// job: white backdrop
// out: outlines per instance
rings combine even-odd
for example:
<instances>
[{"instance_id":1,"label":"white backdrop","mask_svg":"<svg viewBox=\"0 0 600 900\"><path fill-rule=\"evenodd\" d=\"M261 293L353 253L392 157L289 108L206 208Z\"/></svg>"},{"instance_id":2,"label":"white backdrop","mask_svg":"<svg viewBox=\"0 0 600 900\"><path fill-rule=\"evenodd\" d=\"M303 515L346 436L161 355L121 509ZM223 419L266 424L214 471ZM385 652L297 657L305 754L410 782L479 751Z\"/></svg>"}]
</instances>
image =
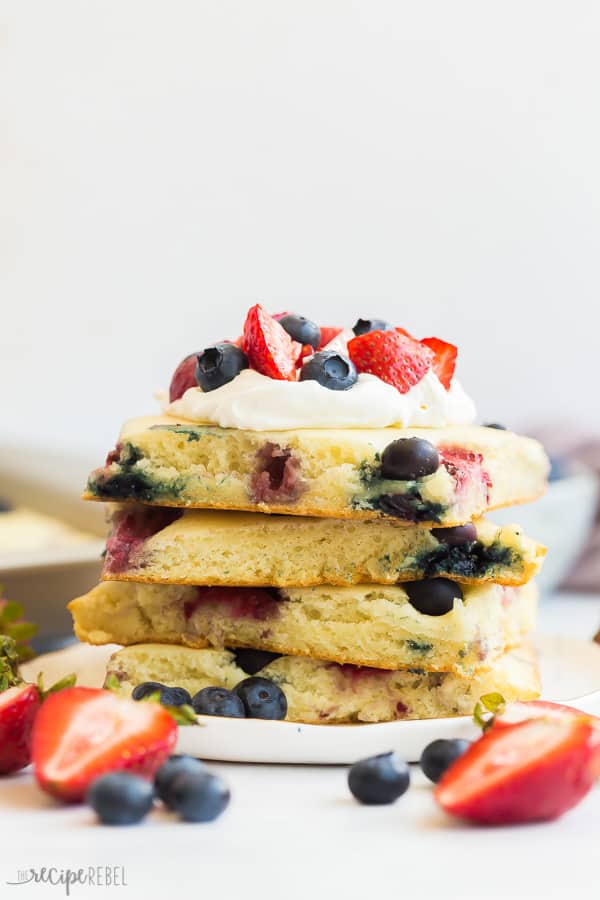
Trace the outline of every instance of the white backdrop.
<instances>
[{"instance_id":1,"label":"white backdrop","mask_svg":"<svg viewBox=\"0 0 600 900\"><path fill-rule=\"evenodd\" d=\"M599 349L600 130L598 112L600 5L595 2L462 2L230 0L159 2L144 0L0 0L0 220L1 284L0 372L3 436L102 453L113 441L122 418L154 409L150 392L166 383L182 355L239 330L246 307L260 298L271 311L289 307L327 324L352 323L358 315L383 315L420 334L437 334L461 345L461 378L478 400L482 418L527 425L552 419L600 430Z\"/></svg>"}]
</instances>

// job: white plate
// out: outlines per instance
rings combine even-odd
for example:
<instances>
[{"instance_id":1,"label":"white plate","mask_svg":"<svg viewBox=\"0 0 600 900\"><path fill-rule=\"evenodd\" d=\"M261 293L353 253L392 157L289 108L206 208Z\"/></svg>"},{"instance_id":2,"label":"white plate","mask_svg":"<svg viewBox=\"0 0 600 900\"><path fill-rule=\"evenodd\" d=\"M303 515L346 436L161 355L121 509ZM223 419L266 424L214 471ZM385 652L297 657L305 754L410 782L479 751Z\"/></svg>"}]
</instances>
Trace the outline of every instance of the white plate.
<instances>
[{"instance_id":1,"label":"white plate","mask_svg":"<svg viewBox=\"0 0 600 900\"><path fill-rule=\"evenodd\" d=\"M456 737L475 738L478 732L469 717L463 717L357 725L304 725L295 723L222 718L201 716L201 727L180 727L177 752L187 753L206 759L240 762L298 764L349 764L362 757L395 749L407 760L417 760L425 746L434 739ZM569 638L543 636L537 640L545 699L570 704L585 712L600 715L600 647L592 642ZM64 650L41 657L23 667L24 677L33 679L41 669L47 684L70 671L76 671L80 685L101 686L107 659L116 648L75 645Z\"/></svg>"}]
</instances>

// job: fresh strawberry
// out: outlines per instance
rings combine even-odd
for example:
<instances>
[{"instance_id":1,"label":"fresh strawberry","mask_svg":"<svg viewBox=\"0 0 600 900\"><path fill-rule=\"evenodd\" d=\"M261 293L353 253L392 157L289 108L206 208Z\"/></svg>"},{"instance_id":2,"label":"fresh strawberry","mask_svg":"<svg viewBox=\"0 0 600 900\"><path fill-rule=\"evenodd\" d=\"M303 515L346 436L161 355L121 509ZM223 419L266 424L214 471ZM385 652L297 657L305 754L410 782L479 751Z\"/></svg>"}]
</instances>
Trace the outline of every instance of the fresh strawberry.
<instances>
[{"instance_id":1,"label":"fresh strawberry","mask_svg":"<svg viewBox=\"0 0 600 900\"><path fill-rule=\"evenodd\" d=\"M456 362L458 351L456 346L452 344L435 337L425 338L420 342L431 349L435 355L432 365L433 370L444 387L449 390L456 366Z\"/></svg>"},{"instance_id":2,"label":"fresh strawberry","mask_svg":"<svg viewBox=\"0 0 600 900\"><path fill-rule=\"evenodd\" d=\"M557 718L534 718L506 728L492 727L477 741L446 771L435 791L436 801L449 813L482 824L508 824L555 819L579 802L591 788L600 773L600 746L595 738L595 729L587 716Z\"/></svg>"},{"instance_id":3,"label":"fresh strawberry","mask_svg":"<svg viewBox=\"0 0 600 900\"><path fill-rule=\"evenodd\" d=\"M600 718L588 716L575 708L562 704L539 700L532 701L516 701L508 704L493 716L493 728L505 728L527 720L538 718L565 719L565 717L588 718L600 735Z\"/></svg>"},{"instance_id":4,"label":"fresh strawberry","mask_svg":"<svg viewBox=\"0 0 600 900\"><path fill-rule=\"evenodd\" d=\"M421 380L431 367L434 355L430 349L406 335L395 331L372 331L356 337L349 341L348 346L349 356L359 372L372 374L396 388L401 393L406 393Z\"/></svg>"},{"instance_id":5,"label":"fresh strawberry","mask_svg":"<svg viewBox=\"0 0 600 900\"><path fill-rule=\"evenodd\" d=\"M170 384L169 393L169 400L171 403L180 398L190 387L197 387L197 383L195 375L197 363L197 354L191 354L184 358L175 370Z\"/></svg>"},{"instance_id":6,"label":"fresh strawberry","mask_svg":"<svg viewBox=\"0 0 600 900\"><path fill-rule=\"evenodd\" d=\"M50 794L66 802L76 802L82 800L91 781L107 771L123 770L151 778L173 749L177 734L177 724L167 710L153 702L139 702L120 697L109 691L82 687L74 687L50 696L42 706L34 723L32 752L35 775L41 787Z\"/></svg>"},{"instance_id":7,"label":"fresh strawberry","mask_svg":"<svg viewBox=\"0 0 600 900\"><path fill-rule=\"evenodd\" d=\"M0 694L0 775L6 775L17 771L28 765L31 761L31 747L32 731L35 718L41 703L40 692L35 684L23 683L9 688Z\"/></svg>"},{"instance_id":8,"label":"fresh strawberry","mask_svg":"<svg viewBox=\"0 0 600 900\"><path fill-rule=\"evenodd\" d=\"M301 351L296 361L296 367L300 368L303 364L305 359L309 356L311 356L316 352L313 346L309 344L306 344L301 346Z\"/></svg>"},{"instance_id":9,"label":"fresh strawberry","mask_svg":"<svg viewBox=\"0 0 600 900\"><path fill-rule=\"evenodd\" d=\"M344 330L336 327L326 326L320 326L320 341L319 345L317 349L320 350L328 344L339 334Z\"/></svg>"},{"instance_id":10,"label":"fresh strawberry","mask_svg":"<svg viewBox=\"0 0 600 900\"><path fill-rule=\"evenodd\" d=\"M43 687L40 675L37 684L24 683L19 672L20 647L12 637L0 636L0 776L20 770L31 762L32 729L36 715L41 704L49 694L72 685L75 679L74 675L67 676L47 691Z\"/></svg>"},{"instance_id":11,"label":"fresh strawberry","mask_svg":"<svg viewBox=\"0 0 600 900\"><path fill-rule=\"evenodd\" d=\"M296 381L296 362L302 350L302 346L293 340L279 323L258 304L249 310L244 326L244 339L243 350L247 354L249 362L251 368L273 379Z\"/></svg>"}]
</instances>

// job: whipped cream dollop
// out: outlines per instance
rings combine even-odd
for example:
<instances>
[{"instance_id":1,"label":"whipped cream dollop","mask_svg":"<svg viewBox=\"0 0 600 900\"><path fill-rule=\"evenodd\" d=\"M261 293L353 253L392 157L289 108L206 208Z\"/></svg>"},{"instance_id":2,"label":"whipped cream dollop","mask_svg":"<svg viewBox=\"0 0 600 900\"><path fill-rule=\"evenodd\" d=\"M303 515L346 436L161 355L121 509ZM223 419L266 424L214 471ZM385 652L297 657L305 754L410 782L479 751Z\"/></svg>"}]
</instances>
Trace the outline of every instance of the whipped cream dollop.
<instances>
[{"instance_id":1,"label":"whipped cream dollop","mask_svg":"<svg viewBox=\"0 0 600 900\"><path fill-rule=\"evenodd\" d=\"M272 379L253 370L245 369L229 383L208 393L197 387L188 389L182 397L172 403L163 402L163 411L168 415L196 422L254 431L287 430L299 428L374 428L393 426L437 427L472 423L476 416L475 406L455 377L447 391L431 370L405 394L373 375L360 373L356 384L346 391L331 390L312 380L293 382Z\"/></svg>"}]
</instances>

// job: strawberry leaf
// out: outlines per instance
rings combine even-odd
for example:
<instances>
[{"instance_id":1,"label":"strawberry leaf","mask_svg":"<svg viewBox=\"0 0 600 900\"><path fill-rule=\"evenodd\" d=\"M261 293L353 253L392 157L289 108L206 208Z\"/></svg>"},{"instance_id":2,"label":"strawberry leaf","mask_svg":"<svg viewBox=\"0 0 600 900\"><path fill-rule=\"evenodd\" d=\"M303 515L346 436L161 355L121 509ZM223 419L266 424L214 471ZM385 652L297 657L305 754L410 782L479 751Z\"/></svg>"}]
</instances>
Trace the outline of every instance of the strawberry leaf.
<instances>
[{"instance_id":1,"label":"strawberry leaf","mask_svg":"<svg viewBox=\"0 0 600 900\"><path fill-rule=\"evenodd\" d=\"M120 693L120 681L114 673L111 673L107 675L103 685L104 689L115 692Z\"/></svg>"},{"instance_id":2,"label":"strawberry leaf","mask_svg":"<svg viewBox=\"0 0 600 900\"><path fill-rule=\"evenodd\" d=\"M62 690L75 686L77 677L75 673L71 673L65 676L55 683L48 689L44 688L42 672L39 672L36 681L39 692L42 699L46 699L49 695L60 692Z\"/></svg>"},{"instance_id":3,"label":"strawberry leaf","mask_svg":"<svg viewBox=\"0 0 600 900\"><path fill-rule=\"evenodd\" d=\"M497 692L491 692L481 696L475 707L473 715L474 723L485 732L492 726L496 714L501 714L504 710L506 706L506 702L503 696Z\"/></svg>"},{"instance_id":4,"label":"strawberry leaf","mask_svg":"<svg viewBox=\"0 0 600 900\"><path fill-rule=\"evenodd\" d=\"M12 638L4 635L0 635L0 691L4 691L10 687L20 684L23 680L20 675L19 670L19 655L16 643Z\"/></svg>"}]
</instances>

